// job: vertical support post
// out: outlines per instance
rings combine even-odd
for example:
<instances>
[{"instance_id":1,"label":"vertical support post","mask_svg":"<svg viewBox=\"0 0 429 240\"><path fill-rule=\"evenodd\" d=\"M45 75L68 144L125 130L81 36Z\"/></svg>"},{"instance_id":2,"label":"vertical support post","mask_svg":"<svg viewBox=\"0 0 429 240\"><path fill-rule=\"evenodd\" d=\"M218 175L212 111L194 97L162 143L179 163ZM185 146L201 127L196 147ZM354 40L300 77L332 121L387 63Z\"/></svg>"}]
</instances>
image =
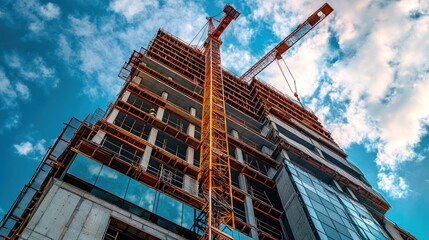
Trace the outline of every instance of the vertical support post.
<instances>
[{"instance_id":1,"label":"vertical support post","mask_svg":"<svg viewBox=\"0 0 429 240\"><path fill-rule=\"evenodd\" d=\"M153 148L150 146L146 146L144 153L140 162L140 166L141 166L143 170L147 170L151 154ZM150 144L155 145L156 140L158 132L158 129L152 127L149 133L148 141ZM162 120L165 111L166 110L160 107L157 110L155 118ZM167 99L168 98L168 94L167 92L163 92L161 96L163 99Z\"/></svg>"},{"instance_id":2,"label":"vertical support post","mask_svg":"<svg viewBox=\"0 0 429 240\"><path fill-rule=\"evenodd\" d=\"M254 228L251 229L250 236L254 239L259 239L258 236L256 219L253 206L253 201L248 194L247 187L247 182L245 176L241 173L240 172L238 176L239 182L239 186L242 191L246 193L245 200L244 198L244 203L246 222ZM245 164L243 154L241 149L237 148L236 147L235 153L236 159L241 163ZM239 136L237 131L233 129L232 134L235 138L239 139Z\"/></svg>"},{"instance_id":3,"label":"vertical support post","mask_svg":"<svg viewBox=\"0 0 429 240\"><path fill-rule=\"evenodd\" d=\"M194 195L198 195L198 182L187 174L185 174L183 180L183 189L188 192ZM186 156L186 161L190 164L194 165L194 157L195 149L189 146L187 147ZM196 136L195 135L195 125L191 124L190 123L187 130L187 134L192 137ZM196 109L192 107L191 107L189 113L193 116L197 115L196 114Z\"/></svg>"}]
</instances>

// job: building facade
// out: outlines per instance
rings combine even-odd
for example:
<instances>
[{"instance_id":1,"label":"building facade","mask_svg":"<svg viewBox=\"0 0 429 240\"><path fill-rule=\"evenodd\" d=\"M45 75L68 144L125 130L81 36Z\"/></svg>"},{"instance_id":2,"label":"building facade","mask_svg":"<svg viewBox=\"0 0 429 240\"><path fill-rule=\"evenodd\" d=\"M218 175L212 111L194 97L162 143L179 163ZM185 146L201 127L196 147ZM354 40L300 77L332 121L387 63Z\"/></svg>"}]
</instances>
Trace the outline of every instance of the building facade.
<instances>
[{"instance_id":1,"label":"building facade","mask_svg":"<svg viewBox=\"0 0 429 240\"><path fill-rule=\"evenodd\" d=\"M134 52L119 74L125 81L116 101L104 112L99 111L84 120L71 119L44 158L31 181L24 189L1 223L0 235L6 239L198 239L204 229L204 217L201 212L206 200L200 190L199 176L204 69L204 56L201 51L160 29L147 48ZM294 100L254 78L249 85L227 70L223 70L230 164L231 169L235 230L225 225L223 231L235 239L416 239L411 235L384 217L389 205L381 195L374 190L357 167L347 160L347 156L338 146L314 114Z\"/></svg>"}]
</instances>

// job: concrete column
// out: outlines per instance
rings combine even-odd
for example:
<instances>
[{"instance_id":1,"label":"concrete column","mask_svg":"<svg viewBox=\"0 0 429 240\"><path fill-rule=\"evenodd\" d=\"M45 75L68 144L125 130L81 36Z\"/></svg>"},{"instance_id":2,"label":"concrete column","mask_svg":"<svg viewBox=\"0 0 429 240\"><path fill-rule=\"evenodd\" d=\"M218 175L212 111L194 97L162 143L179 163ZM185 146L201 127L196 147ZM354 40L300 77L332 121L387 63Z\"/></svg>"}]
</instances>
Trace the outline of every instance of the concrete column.
<instances>
[{"instance_id":1,"label":"concrete column","mask_svg":"<svg viewBox=\"0 0 429 240\"><path fill-rule=\"evenodd\" d=\"M115 108L114 108L110 114L109 115L107 119L107 122L111 123L115 122L114 121L117 117L119 113L119 110Z\"/></svg>"},{"instance_id":2,"label":"concrete column","mask_svg":"<svg viewBox=\"0 0 429 240\"><path fill-rule=\"evenodd\" d=\"M128 99L131 93L129 91L125 91L123 95L122 96L121 100L125 101L125 103Z\"/></svg>"},{"instance_id":3,"label":"concrete column","mask_svg":"<svg viewBox=\"0 0 429 240\"><path fill-rule=\"evenodd\" d=\"M102 144L101 143L104 138L106 134L106 133L100 130L99 129L97 133L92 139L92 141L98 144Z\"/></svg>"},{"instance_id":4,"label":"concrete column","mask_svg":"<svg viewBox=\"0 0 429 240\"><path fill-rule=\"evenodd\" d=\"M246 218L246 222L254 228L251 229L250 236L254 239L258 239L257 225L253 206L253 202L250 196L246 195L244 201L244 205ZM243 174L239 173L238 177L240 189L246 193L247 194L248 193L247 188L247 182L245 177ZM235 151L235 155L237 160L241 163L245 164L242 151L241 149L236 148ZM239 136L237 131L233 129L232 134L235 138L239 139Z\"/></svg>"},{"instance_id":5,"label":"concrete column","mask_svg":"<svg viewBox=\"0 0 429 240\"><path fill-rule=\"evenodd\" d=\"M153 148L150 146L146 146L144 153L140 162L140 167L141 165L142 169L146 171L148 166L151 154ZM152 127L149 134L148 140L147 140L150 144L155 145L156 140L158 132L158 129ZM166 110L160 107L157 110L156 116L154 116L158 119L162 120L165 111ZM167 92L163 92L161 96L163 99L167 99L168 98L168 94Z\"/></svg>"},{"instance_id":6,"label":"concrete column","mask_svg":"<svg viewBox=\"0 0 429 240\"><path fill-rule=\"evenodd\" d=\"M136 76L135 76L132 81L133 82L139 84L140 84L142 79L140 77Z\"/></svg>"},{"instance_id":7,"label":"concrete column","mask_svg":"<svg viewBox=\"0 0 429 240\"><path fill-rule=\"evenodd\" d=\"M261 151L266 154L270 156L272 155L273 152L274 151L266 146L262 146L262 147ZM273 179L276 173L276 170L272 168L269 168L267 172L268 177L272 179Z\"/></svg>"},{"instance_id":8,"label":"concrete column","mask_svg":"<svg viewBox=\"0 0 429 240\"><path fill-rule=\"evenodd\" d=\"M113 109L107 118L107 122L112 123L113 123L115 119L116 119L119 113L119 110L115 108L113 108ZM130 92L129 91L125 91L121 98L121 100L122 100L126 102L128 99L130 95Z\"/></svg>"},{"instance_id":9,"label":"concrete column","mask_svg":"<svg viewBox=\"0 0 429 240\"><path fill-rule=\"evenodd\" d=\"M183 186L182 188L186 191L194 195L198 195L198 181L190 177L189 175L185 174L183 180ZM195 149L189 146L187 147L186 156L186 160L188 163L193 165L194 161L194 157ZM195 135L195 125L191 124L190 123L187 130L187 134L194 138ZM193 116L197 115L196 114L196 109L191 107L190 110L190 114Z\"/></svg>"}]
</instances>

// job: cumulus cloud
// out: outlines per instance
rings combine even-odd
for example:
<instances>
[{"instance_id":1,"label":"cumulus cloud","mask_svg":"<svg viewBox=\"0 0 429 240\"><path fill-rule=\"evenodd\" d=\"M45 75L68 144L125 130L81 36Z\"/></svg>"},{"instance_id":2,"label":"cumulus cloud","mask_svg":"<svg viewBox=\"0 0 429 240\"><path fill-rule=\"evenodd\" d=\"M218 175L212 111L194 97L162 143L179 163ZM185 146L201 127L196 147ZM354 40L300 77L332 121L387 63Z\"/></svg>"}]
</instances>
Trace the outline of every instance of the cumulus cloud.
<instances>
[{"instance_id":1,"label":"cumulus cloud","mask_svg":"<svg viewBox=\"0 0 429 240\"><path fill-rule=\"evenodd\" d=\"M57 18L60 14L60 10L59 6L53 3L49 2L45 4L40 3L40 1L36 0L19 0L14 2L13 6L17 15L26 20L28 24L28 29L32 31L33 33L42 34L45 27L45 23L52 20Z\"/></svg>"},{"instance_id":2,"label":"cumulus cloud","mask_svg":"<svg viewBox=\"0 0 429 240\"><path fill-rule=\"evenodd\" d=\"M331 132L333 136L341 146L347 147L354 143L364 144L369 151L374 151L378 154L375 160L378 167L378 187L394 198L405 198L412 188L401 174L401 167L408 162L419 161L423 158L415 150L422 137L427 134L426 127L429 123L429 110L425 103L429 102L429 54L428 30L429 18L422 13L429 12L429 4L414 0L386 2L382 4L369 0L353 2L335 1L330 3L335 9L334 14L330 16L299 44L289 51L286 59L296 77L301 94ZM315 9L324 2L318 1L291 1L287 4L274 1L253 0L249 2L253 10L253 19L263 21L268 24L274 35L281 37L285 29L294 29L291 25L303 21L296 16L308 16L311 12L306 13L307 9ZM273 65L262 75L273 85L285 92L289 92L277 66Z\"/></svg>"},{"instance_id":3,"label":"cumulus cloud","mask_svg":"<svg viewBox=\"0 0 429 240\"><path fill-rule=\"evenodd\" d=\"M59 6L50 2L45 5L41 5L39 8L40 15L44 17L45 19L49 20L57 18L60 14L60 10Z\"/></svg>"},{"instance_id":4,"label":"cumulus cloud","mask_svg":"<svg viewBox=\"0 0 429 240\"><path fill-rule=\"evenodd\" d=\"M52 67L48 66L43 58L39 56L32 59L29 64L25 62L19 54L13 53L15 54L6 54L5 57L6 62L8 62L9 67L15 70L22 77L26 80L35 82L40 85L44 85L47 84L52 87L57 87L59 81L56 75L56 70ZM19 86L21 93L25 93L28 88L22 83L20 83Z\"/></svg>"},{"instance_id":5,"label":"cumulus cloud","mask_svg":"<svg viewBox=\"0 0 429 240\"><path fill-rule=\"evenodd\" d=\"M394 173L389 173L387 174L382 172L378 174L379 183L378 181L378 187L382 190L389 192L390 196L396 198L402 198L406 197L409 191L409 187L408 185L402 177L398 176Z\"/></svg>"},{"instance_id":6,"label":"cumulus cloud","mask_svg":"<svg viewBox=\"0 0 429 240\"><path fill-rule=\"evenodd\" d=\"M86 16L79 18L80 17L70 16L67 18L69 19L71 28L74 35L82 37L83 36L91 36L94 32L96 28L95 24L90 21L89 16Z\"/></svg>"},{"instance_id":7,"label":"cumulus cloud","mask_svg":"<svg viewBox=\"0 0 429 240\"><path fill-rule=\"evenodd\" d=\"M73 54L70 44L68 41L66 36L61 34L59 37L58 41L59 47L56 53L66 61L69 61L71 57Z\"/></svg>"},{"instance_id":8,"label":"cumulus cloud","mask_svg":"<svg viewBox=\"0 0 429 240\"><path fill-rule=\"evenodd\" d=\"M44 138L36 142L32 141L25 141L18 144L14 144L13 146L19 155L24 156L39 157L44 155L46 151L45 145L46 141Z\"/></svg>"},{"instance_id":9,"label":"cumulus cloud","mask_svg":"<svg viewBox=\"0 0 429 240\"><path fill-rule=\"evenodd\" d=\"M157 0L140 0L136 1L132 0L115 0L111 2L110 1L109 7L111 10L117 13L121 14L126 17L127 20L131 20L132 18L138 14L141 15L145 15L149 13L157 8L159 3Z\"/></svg>"},{"instance_id":10,"label":"cumulus cloud","mask_svg":"<svg viewBox=\"0 0 429 240\"><path fill-rule=\"evenodd\" d=\"M3 70L0 69L0 104L1 102L0 110L5 109L9 109L17 105L17 101L18 99L23 100L28 100L30 96L30 92L27 86L21 82L17 82L16 84L11 83L10 79L7 77Z\"/></svg>"},{"instance_id":11,"label":"cumulus cloud","mask_svg":"<svg viewBox=\"0 0 429 240\"><path fill-rule=\"evenodd\" d=\"M142 44L147 44L155 34L160 27L186 41L190 41L206 21L202 6L196 3L185 1L167 1L161 5L156 1L137 1L115 0L110 2L109 8L114 14L94 18L88 15L75 14L67 16L69 31L59 36L57 54L72 64L77 64L84 77L80 76L85 86L81 92L93 99L116 95L122 85L122 81L116 77L124 61L128 60L131 49L139 49ZM188 9L185 11L177 11L177 9Z\"/></svg>"},{"instance_id":12,"label":"cumulus cloud","mask_svg":"<svg viewBox=\"0 0 429 240\"><path fill-rule=\"evenodd\" d=\"M251 53L248 49L243 48L230 44L225 47L221 48L222 61L222 65L226 66L226 68L228 68L238 75L242 73L243 69L249 68L255 61L256 63L256 59Z\"/></svg>"}]
</instances>

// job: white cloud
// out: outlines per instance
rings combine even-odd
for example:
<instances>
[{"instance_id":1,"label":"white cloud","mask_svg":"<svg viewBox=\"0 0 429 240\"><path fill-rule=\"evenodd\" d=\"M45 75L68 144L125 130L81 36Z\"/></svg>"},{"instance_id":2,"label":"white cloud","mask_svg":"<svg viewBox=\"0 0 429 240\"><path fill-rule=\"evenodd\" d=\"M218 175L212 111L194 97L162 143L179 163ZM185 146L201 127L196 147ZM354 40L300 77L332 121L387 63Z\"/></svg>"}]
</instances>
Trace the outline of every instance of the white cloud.
<instances>
[{"instance_id":1,"label":"white cloud","mask_svg":"<svg viewBox=\"0 0 429 240\"><path fill-rule=\"evenodd\" d=\"M28 141L24 142L19 143L21 144L15 144L13 145L14 147L17 151L19 155L27 156L30 153L34 151L33 144Z\"/></svg>"},{"instance_id":2,"label":"white cloud","mask_svg":"<svg viewBox=\"0 0 429 240\"><path fill-rule=\"evenodd\" d=\"M30 92L27 86L24 84L20 82L17 82L15 86L16 90L23 99L29 99L30 97Z\"/></svg>"},{"instance_id":3,"label":"white cloud","mask_svg":"<svg viewBox=\"0 0 429 240\"><path fill-rule=\"evenodd\" d=\"M39 8L39 11L40 13L45 19L50 20L57 18L60 14L60 10L59 6L50 2L45 5L41 5Z\"/></svg>"},{"instance_id":4,"label":"white cloud","mask_svg":"<svg viewBox=\"0 0 429 240\"><path fill-rule=\"evenodd\" d=\"M387 192L388 192L389 196L393 198L402 198L406 197L409 191L409 187L408 185L403 178L398 176L394 173L389 173L379 172L377 176L379 180L378 185L379 188Z\"/></svg>"},{"instance_id":5,"label":"white cloud","mask_svg":"<svg viewBox=\"0 0 429 240\"><path fill-rule=\"evenodd\" d=\"M17 96L17 95L10 82L10 81L4 73L4 72L0 70L0 96L2 101L2 105L4 105L0 107L0 109L5 107L8 106L13 105L16 103L14 102Z\"/></svg>"},{"instance_id":6,"label":"white cloud","mask_svg":"<svg viewBox=\"0 0 429 240\"><path fill-rule=\"evenodd\" d=\"M230 35L234 35L237 39L239 44L243 46L244 47L248 47L249 43L254 36L255 32L255 28L254 27L246 16L240 16L227 28L232 28L227 30L225 34Z\"/></svg>"},{"instance_id":7,"label":"white cloud","mask_svg":"<svg viewBox=\"0 0 429 240\"><path fill-rule=\"evenodd\" d=\"M28 29L37 34L44 34L45 23L52 20L57 18L60 14L60 10L59 6L50 2L44 5L37 0L19 0L13 3L15 11L17 15L25 19L28 23Z\"/></svg>"},{"instance_id":8,"label":"white cloud","mask_svg":"<svg viewBox=\"0 0 429 240\"><path fill-rule=\"evenodd\" d=\"M58 41L59 47L57 51L57 54L63 58L64 60L69 61L71 56L73 55L73 52L69 43L66 37L66 36L61 34L59 37Z\"/></svg>"},{"instance_id":9,"label":"white cloud","mask_svg":"<svg viewBox=\"0 0 429 240\"><path fill-rule=\"evenodd\" d=\"M13 54L9 55L5 55L5 59L8 63L10 68L16 69L20 76L24 78L24 80L29 80L35 82L40 85L44 85L48 84L52 87L57 87L59 81L56 76L56 72L54 68L48 66L43 58L39 56L34 58L30 63L24 64L25 60L17 54ZM25 90L21 84L19 90Z\"/></svg>"},{"instance_id":10,"label":"white cloud","mask_svg":"<svg viewBox=\"0 0 429 240\"><path fill-rule=\"evenodd\" d=\"M17 99L26 100L28 100L30 96L30 92L27 86L21 82L17 82L14 86L6 75L3 70L0 69L0 104L1 102L0 110L3 109L8 109L17 105Z\"/></svg>"},{"instance_id":11,"label":"white cloud","mask_svg":"<svg viewBox=\"0 0 429 240\"><path fill-rule=\"evenodd\" d=\"M6 117L0 118L0 134L1 134L6 131L10 130L17 127L20 123L20 120L21 116L17 113L14 112L9 109L1 110L0 108L0 115Z\"/></svg>"},{"instance_id":12,"label":"white cloud","mask_svg":"<svg viewBox=\"0 0 429 240\"><path fill-rule=\"evenodd\" d=\"M386 2L382 4L369 0L352 2L334 1L330 3L335 9L334 13L318 26L296 46L289 51L288 63L297 80L299 92L314 110L341 146L347 147L354 143L365 144L368 150L377 152L376 162L380 173L378 187L394 198L406 197L410 192L406 179L401 176L401 167L407 162L421 161L424 157L414 150L424 135L428 134L425 130L429 123L429 109L426 104L429 100L429 57L429 33L427 29L429 18L419 13L429 12L429 3L415 0ZM266 22L277 37L284 37L286 29L292 29L291 24L296 24L312 12L304 12L322 5L323 1L293 1L286 4L282 2L253 0L248 3L253 11L253 19ZM278 67L273 64L263 75L272 84L283 91L289 93L285 83L279 72ZM328 47L328 37L338 42L339 48Z\"/></svg>"},{"instance_id":13,"label":"white cloud","mask_svg":"<svg viewBox=\"0 0 429 240\"><path fill-rule=\"evenodd\" d=\"M26 156L32 156L36 158L45 154L46 150L46 149L44 145L46 142L45 138L40 140L36 142L32 141L25 141L18 144L13 145L19 155Z\"/></svg>"},{"instance_id":14,"label":"white cloud","mask_svg":"<svg viewBox=\"0 0 429 240\"><path fill-rule=\"evenodd\" d=\"M252 56L249 50L229 44L228 46L224 46L221 49L222 61L222 65L236 73L238 75L242 74L243 69L247 69L248 68L255 62L256 62L256 57Z\"/></svg>"},{"instance_id":15,"label":"white cloud","mask_svg":"<svg viewBox=\"0 0 429 240\"><path fill-rule=\"evenodd\" d=\"M16 127L20 122L20 118L21 118L19 114L10 113L10 111L8 117L6 120L3 124L0 124L6 129L10 129ZM1 133L1 129L0 131Z\"/></svg>"},{"instance_id":16,"label":"white cloud","mask_svg":"<svg viewBox=\"0 0 429 240\"><path fill-rule=\"evenodd\" d=\"M127 20L131 20L134 16L139 15L146 15L151 13L151 11L156 10L157 7L158 9L158 1L156 0L136 0L138 1L132 0L115 0L111 2L110 1L109 7L111 10L117 13L121 14L125 16Z\"/></svg>"},{"instance_id":17,"label":"white cloud","mask_svg":"<svg viewBox=\"0 0 429 240\"><path fill-rule=\"evenodd\" d=\"M68 20L69 18L70 25L75 36L92 36L96 28L95 24L94 24L90 21L89 16L85 16L81 18L73 16L69 16Z\"/></svg>"},{"instance_id":18,"label":"white cloud","mask_svg":"<svg viewBox=\"0 0 429 240\"><path fill-rule=\"evenodd\" d=\"M117 76L119 70L123 63L128 60L131 49L139 49L141 45L148 43L160 27L189 42L206 21L202 6L192 2L171 0L161 4L145 1L131 3L127 1L112 1L109 9L120 15L112 14L104 17L94 18L88 16L76 15L68 16L68 22L71 30L60 37L58 54L66 59L70 60L72 64L76 63L84 74L82 78L85 86L81 92L91 98L110 97L116 95L123 83ZM128 22L124 22L121 16L125 16ZM177 11L177 9L186 9L186 11Z\"/></svg>"}]
</instances>

